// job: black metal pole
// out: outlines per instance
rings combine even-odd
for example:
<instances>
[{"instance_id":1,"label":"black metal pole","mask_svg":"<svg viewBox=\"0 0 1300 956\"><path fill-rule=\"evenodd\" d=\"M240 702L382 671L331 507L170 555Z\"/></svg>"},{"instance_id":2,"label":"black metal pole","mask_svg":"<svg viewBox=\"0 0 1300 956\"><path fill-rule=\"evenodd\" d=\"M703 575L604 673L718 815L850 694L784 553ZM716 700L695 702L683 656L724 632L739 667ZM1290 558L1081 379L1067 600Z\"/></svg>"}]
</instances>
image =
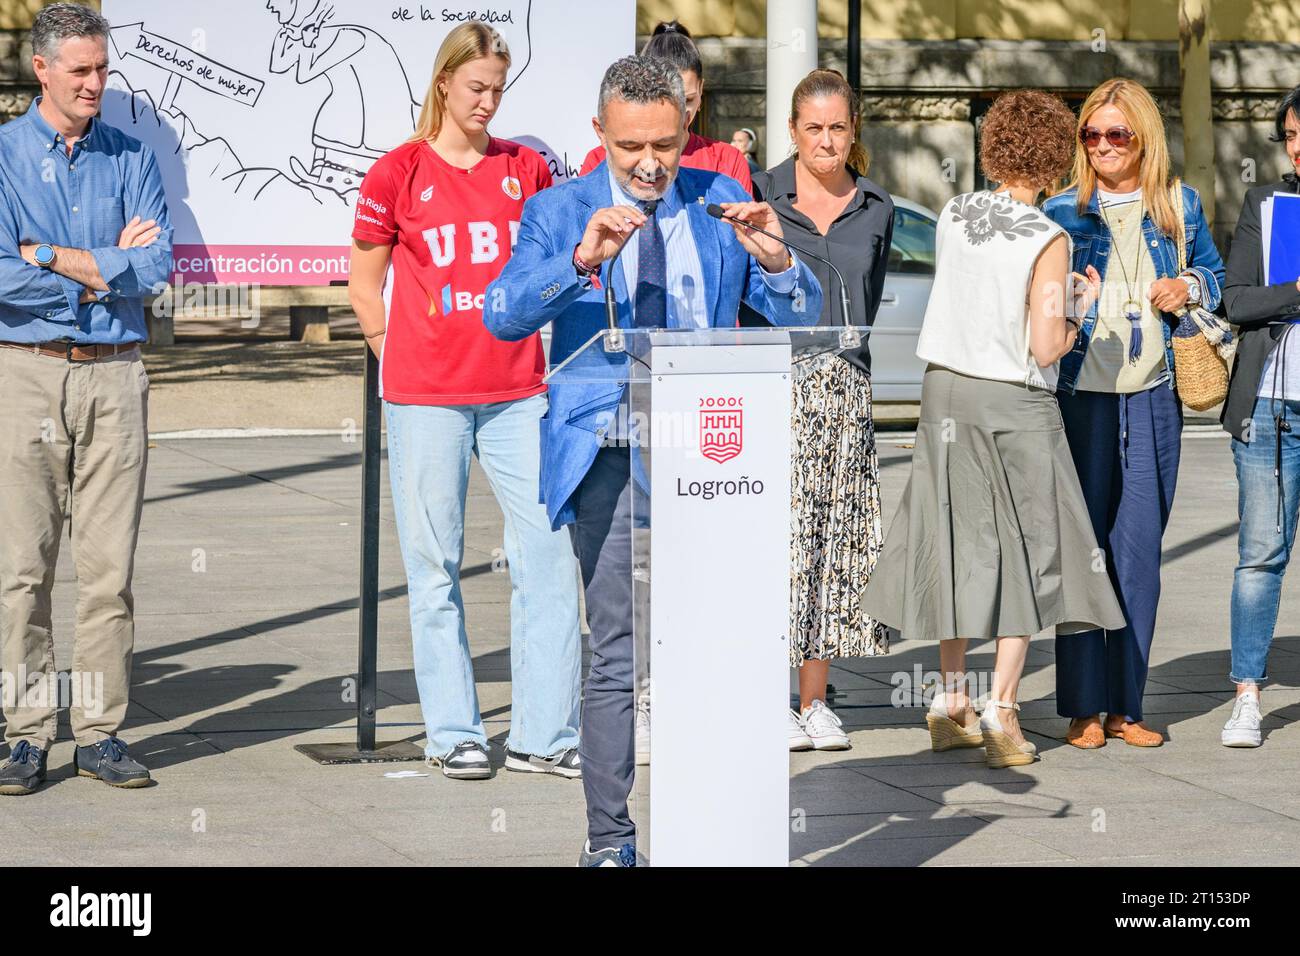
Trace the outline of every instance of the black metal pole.
<instances>
[{"instance_id":1,"label":"black metal pole","mask_svg":"<svg viewBox=\"0 0 1300 956\"><path fill-rule=\"evenodd\" d=\"M381 440L378 360L367 344L365 348L365 366L363 380L364 398L362 521L362 540L360 570L357 712L357 750L372 753L376 747L377 669L377 623L379 576L380 486Z\"/></svg>"},{"instance_id":2,"label":"black metal pole","mask_svg":"<svg viewBox=\"0 0 1300 956\"><path fill-rule=\"evenodd\" d=\"M847 52L847 80L855 95L860 92L861 82L861 0L849 0L848 7Z\"/></svg>"}]
</instances>

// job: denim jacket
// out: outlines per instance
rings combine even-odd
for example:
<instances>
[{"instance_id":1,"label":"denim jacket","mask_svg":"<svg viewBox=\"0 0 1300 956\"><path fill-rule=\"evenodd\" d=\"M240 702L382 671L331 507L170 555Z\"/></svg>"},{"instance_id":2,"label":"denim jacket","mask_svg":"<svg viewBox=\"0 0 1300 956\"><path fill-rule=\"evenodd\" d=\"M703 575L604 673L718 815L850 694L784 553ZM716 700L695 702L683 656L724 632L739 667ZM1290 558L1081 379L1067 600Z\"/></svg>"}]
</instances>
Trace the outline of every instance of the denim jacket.
<instances>
[{"instance_id":1,"label":"denim jacket","mask_svg":"<svg viewBox=\"0 0 1300 956\"><path fill-rule=\"evenodd\" d=\"M1068 232L1073 242L1073 271L1084 274L1088 265L1094 266L1104 281L1112 242L1111 233L1100 213L1098 193L1095 189L1084 214L1077 211L1077 188L1071 188L1047 200L1043 206L1044 213ZM1184 183L1182 192L1187 254L1187 273L1199 277L1202 290L1201 308L1213 312L1220 308L1225 269L1204 216L1198 192ZM1070 394L1074 393L1097 317L1098 302L1094 302L1083 320L1073 348L1060 362L1058 390ZM1143 234L1159 279L1178 276L1177 241L1160 233L1148 212L1143 219ZM1169 388L1175 388L1172 336L1179 319L1169 313L1162 313Z\"/></svg>"}]
</instances>

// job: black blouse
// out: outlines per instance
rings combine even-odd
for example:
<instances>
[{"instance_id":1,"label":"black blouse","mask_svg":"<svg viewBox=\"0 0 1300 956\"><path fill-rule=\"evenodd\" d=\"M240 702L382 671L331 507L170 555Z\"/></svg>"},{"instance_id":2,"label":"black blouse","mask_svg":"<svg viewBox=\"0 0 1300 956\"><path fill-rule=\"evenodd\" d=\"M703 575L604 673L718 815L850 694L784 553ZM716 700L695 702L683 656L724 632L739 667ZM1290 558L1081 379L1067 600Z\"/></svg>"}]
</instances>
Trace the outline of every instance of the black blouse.
<instances>
[{"instance_id":1,"label":"black blouse","mask_svg":"<svg viewBox=\"0 0 1300 956\"><path fill-rule=\"evenodd\" d=\"M849 166L849 171L856 179L856 193L823 236L809 218L794 208L797 197L795 181L795 156L753 178L755 198L770 204L780 219L784 236L791 242L833 262L844 276L850 304L850 321L857 326L873 325L879 307L886 274L894 223L894 204L888 192ZM841 325L841 315L838 281L826 265L805 257L800 260L817 275L823 291L823 305L818 324L824 326ZM858 349L842 352L840 356L866 371L870 372L869 336Z\"/></svg>"}]
</instances>

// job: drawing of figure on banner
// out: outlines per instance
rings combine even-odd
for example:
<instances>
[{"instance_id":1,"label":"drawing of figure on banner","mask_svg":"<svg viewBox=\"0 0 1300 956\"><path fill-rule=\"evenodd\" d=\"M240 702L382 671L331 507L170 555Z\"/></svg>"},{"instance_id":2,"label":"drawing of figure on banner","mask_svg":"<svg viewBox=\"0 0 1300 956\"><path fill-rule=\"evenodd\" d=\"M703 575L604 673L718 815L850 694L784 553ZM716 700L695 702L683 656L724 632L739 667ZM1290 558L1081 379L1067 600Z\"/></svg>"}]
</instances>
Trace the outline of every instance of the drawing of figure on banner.
<instances>
[{"instance_id":1,"label":"drawing of figure on banner","mask_svg":"<svg viewBox=\"0 0 1300 956\"><path fill-rule=\"evenodd\" d=\"M593 103L607 63L633 50L637 0L609 0L585 5L579 30L562 0L535 3L530 0L390 0L100 0L111 23L109 76L103 106L103 120L150 146L158 162L172 219L174 272L180 281L318 286L346 280L358 186L375 162L412 136L439 46L455 25L473 20L489 21L511 48L510 92L493 120L492 135L538 149L557 182L578 173L578 164L594 142L588 105L569 109L572 102Z\"/></svg>"},{"instance_id":2,"label":"drawing of figure on banner","mask_svg":"<svg viewBox=\"0 0 1300 956\"><path fill-rule=\"evenodd\" d=\"M296 82L303 85L322 78L329 87L313 123L311 167L305 166L296 156L290 158L291 173L301 181L344 194L357 189L362 178L377 159L412 135L419 108L412 95L409 80L396 51L387 40L370 28L354 24L333 24L334 6L326 0L267 0L266 6L281 24L273 40L269 68L272 73L293 73Z\"/></svg>"}]
</instances>

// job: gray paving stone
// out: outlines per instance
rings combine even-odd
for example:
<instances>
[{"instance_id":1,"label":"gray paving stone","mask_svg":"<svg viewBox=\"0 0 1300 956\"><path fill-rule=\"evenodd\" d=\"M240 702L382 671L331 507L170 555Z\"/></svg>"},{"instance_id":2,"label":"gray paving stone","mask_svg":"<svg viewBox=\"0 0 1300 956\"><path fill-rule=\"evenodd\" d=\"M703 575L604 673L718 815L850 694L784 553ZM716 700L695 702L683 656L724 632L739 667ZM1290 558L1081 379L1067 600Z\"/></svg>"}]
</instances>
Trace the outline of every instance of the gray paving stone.
<instances>
[{"instance_id":1,"label":"gray paving stone","mask_svg":"<svg viewBox=\"0 0 1300 956\"><path fill-rule=\"evenodd\" d=\"M499 772L490 782L453 782L421 762L322 768L292 749L298 743L352 740L356 706L342 699L342 683L356 668L360 446L328 437L158 442L153 449L138 558L135 693L123 736L155 770L156 787L120 792L72 775L66 716L51 758L51 784L35 798L4 802L0 830L11 865L54 863L220 865L234 863L572 866L584 834L581 784L507 773L499 768L510 716L509 577L490 568L503 536L501 514L477 465L472 471L466 528L467 624L482 710ZM1227 600L1235 554L1232 465L1225 439L1190 437L1184 441L1184 475L1166 544L1164 590L1146 705L1151 725L1169 732L1167 746L1147 752L1115 742L1088 754L1062 744L1066 721L1055 714L1055 645L1049 635L1032 641L1022 689L1024 728L1044 753L1031 767L996 772L985 767L981 750L932 754L922 706L894 706L896 688L938 668L935 641L900 640L886 657L835 661L830 676L853 748L847 752L791 754L791 807L803 813L792 834L792 857L799 865L1168 865L1294 862L1300 854L1300 794L1293 785L1300 742L1300 588L1286 586L1264 699L1266 746L1252 751L1222 749L1217 734L1230 709ZM385 477L381 549L379 738L423 743L403 573ZM55 659L70 662L76 599L70 549L65 537L55 591ZM911 450L881 444L886 527L908 476ZM972 645L968 664L987 673L993 662L993 641ZM193 572L193 548L203 548L208 570ZM383 776L403 769L429 775L403 779ZM100 838L111 819L115 839Z\"/></svg>"}]
</instances>

